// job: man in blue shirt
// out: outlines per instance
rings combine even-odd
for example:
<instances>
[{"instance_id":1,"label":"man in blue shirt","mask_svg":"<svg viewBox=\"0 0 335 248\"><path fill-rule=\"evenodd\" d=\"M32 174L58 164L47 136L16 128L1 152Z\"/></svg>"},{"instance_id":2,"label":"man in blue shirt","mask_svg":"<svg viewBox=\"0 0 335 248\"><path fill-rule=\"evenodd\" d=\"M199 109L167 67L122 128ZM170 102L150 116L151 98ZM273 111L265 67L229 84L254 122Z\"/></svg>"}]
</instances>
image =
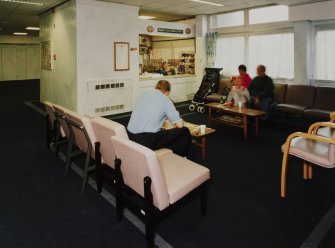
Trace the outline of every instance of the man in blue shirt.
<instances>
[{"instance_id":1,"label":"man in blue shirt","mask_svg":"<svg viewBox=\"0 0 335 248\"><path fill-rule=\"evenodd\" d=\"M174 153L184 157L188 155L191 144L191 136L188 128L184 127L183 121L170 98L168 96L170 92L170 83L165 80L160 80L157 84L155 89L151 91L142 94L137 101L134 108L127 128L129 133L129 138L134 141L154 150L165 148L171 149ZM162 130L162 125L167 117L173 125L176 127L168 130Z\"/></svg>"}]
</instances>

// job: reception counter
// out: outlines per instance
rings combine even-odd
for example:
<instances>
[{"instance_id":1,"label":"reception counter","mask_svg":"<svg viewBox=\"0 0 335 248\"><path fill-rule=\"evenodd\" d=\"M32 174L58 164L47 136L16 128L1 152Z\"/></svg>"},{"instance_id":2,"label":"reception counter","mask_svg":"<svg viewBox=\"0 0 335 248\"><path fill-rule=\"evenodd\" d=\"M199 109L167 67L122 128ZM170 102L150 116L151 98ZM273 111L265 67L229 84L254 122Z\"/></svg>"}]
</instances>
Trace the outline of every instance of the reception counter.
<instances>
[{"instance_id":1,"label":"reception counter","mask_svg":"<svg viewBox=\"0 0 335 248\"><path fill-rule=\"evenodd\" d=\"M139 95L149 90L153 89L159 80L166 80L170 82L171 86L171 92L169 96L174 102L178 102L185 101L193 99L193 95L198 89L200 83L196 83L196 76L188 74L182 75L170 75L166 76L152 75L141 75L139 78L139 87L137 93Z\"/></svg>"}]
</instances>

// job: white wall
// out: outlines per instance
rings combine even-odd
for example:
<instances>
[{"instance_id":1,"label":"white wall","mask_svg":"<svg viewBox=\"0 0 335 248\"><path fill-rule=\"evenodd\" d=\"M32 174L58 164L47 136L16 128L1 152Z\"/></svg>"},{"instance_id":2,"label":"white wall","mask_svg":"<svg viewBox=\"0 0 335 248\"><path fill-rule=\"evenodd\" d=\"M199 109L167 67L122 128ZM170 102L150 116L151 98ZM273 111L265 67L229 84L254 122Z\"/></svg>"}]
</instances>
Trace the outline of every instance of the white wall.
<instances>
[{"instance_id":1,"label":"white wall","mask_svg":"<svg viewBox=\"0 0 335 248\"><path fill-rule=\"evenodd\" d=\"M77 58L77 50L76 19L76 9L75 0L72 0L60 6L41 15L40 18L40 42L51 40L52 52L52 58L54 54L57 59L52 61L53 70L41 69L40 86L40 97L41 101L47 100L75 111L77 110Z\"/></svg>"},{"instance_id":2,"label":"white wall","mask_svg":"<svg viewBox=\"0 0 335 248\"><path fill-rule=\"evenodd\" d=\"M77 1L77 66L77 78L78 112L85 113L92 115L98 115L115 114L120 112L131 111L134 93L138 87L138 74L139 70L138 53L138 7L88 0ZM130 70L124 71L114 71L114 42L122 42L129 42L131 48L136 48L136 50L130 52ZM124 87L106 89L102 90L95 90L94 84L120 84L123 83ZM107 107L118 106L122 105L123 109L116 108L107 110ZM100 108L106 108L107 111L95 111Z\"/></svg>"},{"instance_id":3,"label":"white wall","mask_svg":"<svg viewBox=\"0 0 335 248\"><path fill-rule=\"evenodd\" d=\"M325 1L323 2L319 2L302 5L293 6L289 8L289 17L290 21L317 20L324 20L335 19L335 1Z\"/></svg>"}]
</instances>

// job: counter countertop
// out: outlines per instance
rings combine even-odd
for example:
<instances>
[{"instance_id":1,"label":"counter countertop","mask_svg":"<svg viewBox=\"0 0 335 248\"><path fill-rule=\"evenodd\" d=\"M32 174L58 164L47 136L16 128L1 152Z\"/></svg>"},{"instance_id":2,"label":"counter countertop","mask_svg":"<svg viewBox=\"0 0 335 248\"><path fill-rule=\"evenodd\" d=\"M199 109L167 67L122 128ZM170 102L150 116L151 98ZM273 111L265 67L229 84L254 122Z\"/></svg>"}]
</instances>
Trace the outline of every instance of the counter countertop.
<instances>
[{"instance_id":1,"label":"counter countertop","mask_svg":"<svg viewBox=\"0 0 335 248\"><path fill-rule=\"evenodd\" d=\"M175 78L192 77L197 75L194 74L184 74L180 75L173 75L159 76L143 75L139 75L139 80L143 80L162 79Z\"/></svg>"}]
</instances>

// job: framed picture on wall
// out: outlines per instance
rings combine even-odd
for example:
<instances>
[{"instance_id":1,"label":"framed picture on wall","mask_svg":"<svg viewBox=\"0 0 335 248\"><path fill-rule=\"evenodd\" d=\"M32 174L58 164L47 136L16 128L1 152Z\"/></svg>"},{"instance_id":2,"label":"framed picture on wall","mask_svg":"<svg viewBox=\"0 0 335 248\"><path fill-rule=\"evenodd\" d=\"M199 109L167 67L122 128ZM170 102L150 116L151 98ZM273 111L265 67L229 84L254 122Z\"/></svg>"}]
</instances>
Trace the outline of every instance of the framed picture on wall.
<instances>
[{"instance_id":1,"label":"framed picture on wall","mask_svg":"<svg viewBox=\"0 0 335 248\"><path fill-rule=\"evenodd\" d=\"M130 58L129 49L129 42L114 42L114 70L117 71L125 71L130 69L129 66L129 56Z\"/></svg>"},{"instance_id":2,"label":"framed picture on wall","mask_svg":"<svg viewBox=\"0 0 335 248\"><path fill-rule=\"evenodd\" d=\"M51 41L43 41L45 42L41 42L41 67L42 69L46 69L51 70L52 68L52 58L51 45Z\"/></svg>"}]
</instances>

